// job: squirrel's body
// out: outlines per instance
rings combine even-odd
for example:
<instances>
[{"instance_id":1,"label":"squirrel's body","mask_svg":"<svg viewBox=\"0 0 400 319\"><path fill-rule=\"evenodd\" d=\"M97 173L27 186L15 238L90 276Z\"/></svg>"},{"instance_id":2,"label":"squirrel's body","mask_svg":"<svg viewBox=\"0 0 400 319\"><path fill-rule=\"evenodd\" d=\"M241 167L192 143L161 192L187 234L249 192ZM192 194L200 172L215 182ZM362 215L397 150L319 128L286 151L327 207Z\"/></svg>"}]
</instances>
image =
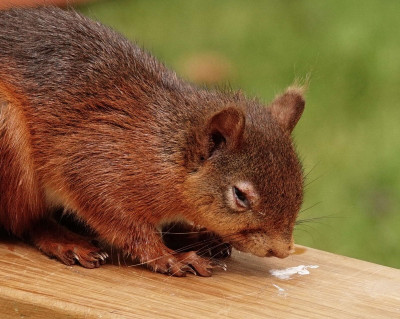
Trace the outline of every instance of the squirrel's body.
<instances>
[{"instance_id":1,"label":"squirrel's body","mask_svg":"<svg viewBox=\"0 0 400 319\"><path fill-rule=\"evenodd\" d=\"M199 274L208 275L209 262L193 253L175 253L163 245L158 231L164 222L183 221L202 226L224 237L236 247L260 255L286 256L292 245L291 236L296 216L302 200L302 179L301 168L290 141L290 133L300 116L305 105L300 94L295 88L280 97L267 110L254 100L247 100L242 95L200 89L183 81L154 58L115 32L76 13L53 8L0 11L0 225L10 232L19 236L27 235L42 251L67 263L79 262L86 267L94 267L103 261L104 255L81 238L58 226L51 218L52 211L60 207L66 208L94 229L99 238L160 272L182 275L192 266ZM267 229L271 247L258 247L261 229ZM252 236L248 244L242 241L250 232Z\"/></svg>"}]
</instances>

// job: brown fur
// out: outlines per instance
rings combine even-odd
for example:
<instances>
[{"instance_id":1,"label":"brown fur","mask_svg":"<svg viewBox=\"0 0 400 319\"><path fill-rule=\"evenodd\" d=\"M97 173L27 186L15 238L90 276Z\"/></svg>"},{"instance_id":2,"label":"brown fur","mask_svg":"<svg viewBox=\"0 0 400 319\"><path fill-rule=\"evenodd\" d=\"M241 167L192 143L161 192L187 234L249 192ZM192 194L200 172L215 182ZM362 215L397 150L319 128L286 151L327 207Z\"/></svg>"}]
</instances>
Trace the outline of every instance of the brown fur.
<instances>
[{"instance_id":1,"label":"brown fur","mask_svg":"<svg viewBox=\"0 0 400 319\"><path fill-rule=\"evenodd\" d=\"M302 201L303 180L301 167L291 142L290 133L300 117L304 107L304 101L300 92L290 89L267 108L239 94L202 89L184 82L150 55L115 32L76 13L53 8L17 9L0 12L0 224L12 233L21 236L26 235L45 253L69 264L79 261L85 267L97 267L103 260L104 254L94 247L83 244L83 240L51 221L52 212L59 206L68 209L94 229L102 241L128 254L156 271L182 276L193 269L201 275L209 275L210 261L191 252L175 252L165 246L159 232L163 224L180 220L195 226L200 225L217 234L237 248L261 256L286 257L292 248L292 233L296 217ZM258 194L245 211L237 211L234 205L244 205L235 195L233 186L240 181L249 182Z\"/></svg>"}]
</instances>

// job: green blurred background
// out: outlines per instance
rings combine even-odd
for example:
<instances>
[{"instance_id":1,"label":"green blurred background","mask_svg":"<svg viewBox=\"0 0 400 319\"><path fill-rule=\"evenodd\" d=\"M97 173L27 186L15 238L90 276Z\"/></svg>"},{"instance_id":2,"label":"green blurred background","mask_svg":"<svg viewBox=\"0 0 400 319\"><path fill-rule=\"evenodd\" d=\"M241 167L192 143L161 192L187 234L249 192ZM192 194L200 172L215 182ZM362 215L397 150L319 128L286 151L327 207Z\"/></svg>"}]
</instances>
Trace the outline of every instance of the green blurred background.
<instances>
[{"instance_id":1,"label":"green blurred background","mask_svg":"<svg viewBox=\"0 0 400 319\"><path fill-rule=\"evenodd\" d=\"M296 227L295 242L328 251L399 268L400 264L400 127L400 94L400 1L318 1L218 1L104 0L77 7L79 11L114 28L146 48L178 73L192 81L231 86L267 102L298 78L311 74L311 83L307 96L306 110L294 133L297 146L307 174L307 186L305 200L299 219L312 219Z\"/></svg>"}]
</instances>

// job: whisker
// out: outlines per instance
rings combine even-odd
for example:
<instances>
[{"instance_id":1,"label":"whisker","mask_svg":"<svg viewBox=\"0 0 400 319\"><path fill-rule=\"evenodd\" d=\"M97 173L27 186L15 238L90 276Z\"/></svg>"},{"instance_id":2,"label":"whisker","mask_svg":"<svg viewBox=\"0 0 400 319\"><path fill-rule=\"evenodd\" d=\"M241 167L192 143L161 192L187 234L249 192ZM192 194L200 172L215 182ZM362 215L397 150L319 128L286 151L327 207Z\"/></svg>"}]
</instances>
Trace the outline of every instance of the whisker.
<instances>
[{"instance_id":1,"label":"whisker","mask_svg":"<svg viewBox=\"0 0 400 319\"><path fill-rule=\"evenodd\" d=\"M311 238L314 243L315 241L314 235L315 231L315 228L310 225L299 225L302 226L306 226L312 230L313 230L311 233L310 229L304 229L299 227L295 228L296 233L297 231L301 231L305 233Z\"/></svg>"},{"instance_id":2,"label":"whisker","mask_svg":"<svg viewBox=\"0 0 400 319\"><path fill-rule=\"evenodd\" d=\"M165 254L149 260L137 263L133 265L127 266L129 267L133 267L142 266L147 264L158 260L167 256L172 256L176 253L184 252L186 250L195 246L197 246L200 244L198 243L205 244L210 243L214 241L216 239L214 238L211 239L198 242L188 245L187 245L169 253ZM239 235L238 233L235 233L231 234L220 237L223 239L235 236L235 235Z\"/></svg>"},{"instance_id":3,"label":"whisker","mask_svg":"<svg viewBox=\"0 0 400 319\"><path fill-rule=\"evenodd\" d=\"M160 233L164 235L166 234L179 235L195 234L202 233L211 233L213 232L206 230L202 230L204 231L199 231L183 232L171 232L167 231L157 232Z\"/></svg>"},{"instance_id":4,"label":"whisker","mask_svg":"<svg viewBox=\"0 0 400 319\"><path fill-rule=\"evenodd\" d=\"M184 246L176 250L174 251L178 253L180 252L183 252L188 249L198 246L204 246L215 241L215 238L209 238L211 239L198 241L189 245ZM225 239L229 238L230 240L234 236L239 234L235 233L233 234L227 235L222 237L221 235L222 243L220 244L223 244Z\"/></svg>"},{"instance_id":5,"label":"whisker","mask_svg":"<svg viewBox=\"0 0 400 319\"><path fill-rule=\"evenodd\" d=\"M301 219L296 221L295 225L302 225L306 223L311 223L309 222L315 223L322 220L330 219L339 218L339 216L335 216L329 215L329 216L311 217L312 218Z\"/></svg>"},{"instance_id":6,"label":"whisker","mask_svg":"<svg viewBox=\"0 0 400 319\"><path fill-rule=\"evenodd\" d=\"M160 235L162 239L164 235L169 233L169 231L175 226L172 222L170 225L170 226L166 232L160 231L162 232L158 232Z\"/></svg>"},{"instance_id":7,"label":"whisker","mask_svg":"<svg viewBox=\"0 0 400 319\"><path fill-rule=\"evenodd\" d=\"M301 210L299 213L300 214L318 205L322 203L322 201L318 202L316 202L316 203L306 208Z\"/></svg>"},{"instance_id":8,"label":"whisker","mask_svg":"<svg viewBox=\"0 0 400 319\"><path fill-rule=\"evenodd\" d=\"M304 179L306 179L311 172L315 169L317 165L319 165L321 161L317 161L319 162L316 162L310 170L304 175Z\"/></svg>"},{"instance_id":9,"label":"whisker","mask_svg":"<svg viewBox=\"0 0 400 319\"><path fill-rule=\"evenodd\" d=\"M305 189L310 185L321 178L322 176L323 178L324 174L322 174L320 175L314 179L304 185L304 189Z\"/></svg>"}]
</instances>

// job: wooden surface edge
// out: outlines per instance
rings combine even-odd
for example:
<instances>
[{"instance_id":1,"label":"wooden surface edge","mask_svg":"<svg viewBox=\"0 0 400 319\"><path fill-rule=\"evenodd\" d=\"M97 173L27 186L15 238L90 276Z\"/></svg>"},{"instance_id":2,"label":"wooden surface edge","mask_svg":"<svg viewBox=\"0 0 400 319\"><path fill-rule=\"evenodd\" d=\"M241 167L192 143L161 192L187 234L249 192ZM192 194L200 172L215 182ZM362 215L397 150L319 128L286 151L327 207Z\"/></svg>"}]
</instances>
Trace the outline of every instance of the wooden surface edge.
<instances>
[{"instance_id":1,"label":"wooden surface edge","mask_svg":"<svg viewBox=\"0 0 400 319\"><path fill-rule=\"evenodd\" d=\"M78 266L66 266L43 255L32 247L17 241L11 240L0 243L0 318L36 318L40 319L63 318L194 318L303 318L400 318L400 270L297 245L297 253L285 259L269 258L260 258L235 251L231 259L227 259L228 271L216 270L213 277L203 278L190 275L185 278L173 278L153 273L142 267L108 264L98 269L84 269ZM307 275L294 275L288 280L283 280L271 275L271 270L278 269L283 270L301 265L318 265L318 268L310 268Z\"/></svg>"}]
</instances>

